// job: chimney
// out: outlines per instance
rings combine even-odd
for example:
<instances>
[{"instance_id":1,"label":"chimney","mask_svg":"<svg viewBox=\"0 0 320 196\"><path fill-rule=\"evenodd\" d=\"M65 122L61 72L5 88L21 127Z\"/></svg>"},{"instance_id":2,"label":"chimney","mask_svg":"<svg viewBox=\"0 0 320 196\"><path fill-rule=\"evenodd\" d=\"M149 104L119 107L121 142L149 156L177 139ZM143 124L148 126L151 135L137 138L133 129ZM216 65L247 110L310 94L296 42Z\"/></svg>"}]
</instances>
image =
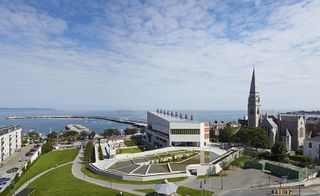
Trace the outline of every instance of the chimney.
<instances>
[{"instance_id":1,"label":"chimney","mask_svg":"<svg viewBox=\"0 0 320 196\"><path fill-rule=\"evenodd\" d=\"M165 115L166 114L166 110L163 110L163 114Z\"/></svg>"},{"instance_id":2,"label":"chimney","mask_svg":"<svg viewBox=\"0 0 320 196\"><path fill-rule=\"evenodd\" d=\"M160 113L162 114L162 109L160 109Z\"/></svg>"},{"instance_id":3,"label":"chimney","mask_svg":"<svg viewBox=\"0 0 320 196\"><path fill-rule=\"evenodd\" d=\"M174 114L173 111L171 111L171 115L173 118Z\"/></svg>"},{"instance_id":4,"label":"chimney","mask_svg":"<svg viewBox=\"0 0 320 196\"><path fill-rule=\"evenodd\" d=\"M190 118L190 120L194 120L193 115L191 115Z\"/></svg>"},{"instance_id":5,"label":"chimney","mask_svg":"<svg viewBox=\"0 0 320 196\"><path fill-rule=\"evenodd\" d=\"M175 117L178 117L178 112L175 112Z\"/></svg>"},{"instance_id":6,"label":"chimney","mask_svg":"<svg viewBox=\"0 0 320 196\"><path fill-rule=\"evenodd\" d=\"M180 119L184 118L183 117L183 114L181 112L180 114Z\"/></svg>"},{"instance_id":7,"label":"chimney","mask_svg":"<svg viewBox=\"0 0 320 196\"><path fill-rule=\"evenodd\" d=\"M159 113L159 109L157 107L157 113Z\"/></svg>"},{"instance_id":8,"label":"chimney","mask_svg":"<svg viewBox=\"0 0 320 196\"><path fill-rule=\"evenodd\" d=\"M185 114L185 119L188 119L188 114Z\"/></svg>"}]
</instances>

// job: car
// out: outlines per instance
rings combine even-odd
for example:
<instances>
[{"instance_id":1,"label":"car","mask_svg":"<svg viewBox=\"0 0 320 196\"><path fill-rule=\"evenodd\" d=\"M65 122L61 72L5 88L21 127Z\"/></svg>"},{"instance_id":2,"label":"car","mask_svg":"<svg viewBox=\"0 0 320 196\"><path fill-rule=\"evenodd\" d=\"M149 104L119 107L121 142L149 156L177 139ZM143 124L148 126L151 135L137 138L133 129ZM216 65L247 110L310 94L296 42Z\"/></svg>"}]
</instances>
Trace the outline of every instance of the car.
<instances>
[{"instance_id":1,"label":"car","mask_svg":"<svg viewBox=\"0 0 320 196\"><path fill-rule=\"evenodd\" d=\"M5 178L0 178L0 184L2 182L6 182L10 181L10 178L7 178L3 177Z\"/></svg>"},{"instance_id":2,"label":"car","mask_svg":"<svg viewBox=\"0 0 320 196\"><path fill-rule=\"evenodd\" d=\"M20 168L15 167L13 168L12 168L6 171L6 173L10 174L17 173L19 169Z\"/></svg>"},{"instance_id":3,"label":"car","mask_svg":"<svg viewBox=\"0 0 320 196\"><path fill-rule=\"evenodd\" d=\"M22 156L19 160L19 162L28 161L29 160L25 155L23 158Z\"/></svg>"},{"instance_id":4,"label":"car","mask_svg":"<svg viewBox=\"0 0 320 196\"><path fill-rule=\"evenodd\" d=\"M24 155L27 156L31 156L31 154L32 153L28 152Z\"/></svg>"},{"instance_id":5,"label":"car","mask_svg":"<svg viewBox=\"0 0 320 196\"><path fill-rule=\"evenodd\" d=\"M20 149L16 149L16 152L20 152L22 150Z\"/></svg>"},{"instance_id":6,"label":"car","mask_svg":"<svg viewBox=\"0 0 320 196\"><path fill-rule=\"evenodd\" d=\"M3 182L0 182L0 186L7 184L7 181Z\"/></svg>"}]
</instances>

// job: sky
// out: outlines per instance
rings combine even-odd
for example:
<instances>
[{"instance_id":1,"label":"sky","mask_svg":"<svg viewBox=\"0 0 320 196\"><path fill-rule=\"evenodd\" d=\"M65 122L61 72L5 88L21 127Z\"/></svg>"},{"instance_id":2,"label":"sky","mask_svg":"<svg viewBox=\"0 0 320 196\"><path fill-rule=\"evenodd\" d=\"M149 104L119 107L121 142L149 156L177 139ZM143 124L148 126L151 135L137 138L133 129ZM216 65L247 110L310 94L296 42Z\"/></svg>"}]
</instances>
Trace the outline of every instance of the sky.
<instances>
[{"instance_id":1,"label":"sky","mask_svg":"<svg viewBox=\"0 0 320 196\"><path fill-rule=\"evenodd\" d=\"M36 0L20 1L0 0L0 107L50 107L59 109L82 110L116 110L120 109L141 110L157 108L195 110L246 110L252 71L254 66L263 109L320 109L320 0L299 1L293 0L286 1L270 0L187 0L183 1L167 0L162 1L152 0L109 0L52 0L48 1Z\"/></svg>"}]
</instances>

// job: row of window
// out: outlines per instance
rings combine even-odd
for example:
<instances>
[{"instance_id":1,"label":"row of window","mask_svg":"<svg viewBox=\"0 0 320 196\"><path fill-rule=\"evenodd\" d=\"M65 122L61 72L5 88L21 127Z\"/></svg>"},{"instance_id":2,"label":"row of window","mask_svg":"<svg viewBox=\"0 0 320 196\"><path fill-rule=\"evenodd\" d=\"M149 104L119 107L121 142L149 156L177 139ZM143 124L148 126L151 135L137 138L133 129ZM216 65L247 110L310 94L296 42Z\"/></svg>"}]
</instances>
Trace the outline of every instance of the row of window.
<instances>
[{"instance_id":1,"label":"row of window","mask_svg":"<svg viewBox=\"0 0 320 196\"><path fill-rule=\"evenodd\" d=\"M200 133L200 129L171 129L171 134L176 135L199 135Z\"/></svg>"}]
</instances>

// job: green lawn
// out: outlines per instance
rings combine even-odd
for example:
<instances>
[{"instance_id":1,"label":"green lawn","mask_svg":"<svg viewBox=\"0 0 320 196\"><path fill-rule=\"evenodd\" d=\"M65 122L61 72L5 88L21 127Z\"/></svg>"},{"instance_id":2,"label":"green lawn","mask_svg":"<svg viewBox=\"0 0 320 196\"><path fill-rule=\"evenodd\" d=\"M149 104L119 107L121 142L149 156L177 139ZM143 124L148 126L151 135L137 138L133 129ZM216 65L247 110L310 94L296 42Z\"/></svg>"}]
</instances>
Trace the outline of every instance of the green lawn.
<instances>
[{"instance_id":1,"label":"green lawn","mask_svg":"<svg viewBox=\"0 0 320 196\"><path fill-rule=\"evenodd\" d=\"M41 195L50 196L62 195L65 196L78 196L82 195L84 196L91 195L100 196L98 195L104 196L108 195L113 196L117 195L119 192L118 190L102 187L94 184L88 183L76 178L72 175L71 170L72 164L71 164L61 167L49 172L30 184L29 188L34 188L35 192L32 196L43 196ZM123 193L124 196L129 196L134 195L129 193Z\"/></svg>"},{"instance_id":2,"label":"green lawn","mask_svg":"<svg viewBox=\"0 0 320 196\"><path fill-rule=\"evenodd\" d=\"M53 151L40 156L38 160L26 171L15 185L15 189L19 187L33 177L42 172L53 167L55 167L56 164L60 165L74 160L79 150L80 149L70 149L72 150Z\"/></svg>"},{"instance_id":3,"label":"green lawn","mask_svg":"<svg viewBox=\"0 0 320 196\"><path fill-rule=\"evenodd\" d=\"M154 189L135 189L135 191L136 191L144 193L150 193L154 192Z\"/></svg>"},{"instance_id":4,"label":"green lawn","mask_svg":"<svg viewBox=\"0 0 320 196\"><path fill-rule=\"evenodd\" d=\"M135 142L131 140L125 140L124 143L127 147L133 146L137 146Z\"/></svg>"},{"instance_id":5,"label":"green lawn","mask_svg":"<svg viewBox=\"0 0 320 196\"><path fill-rule=\"evenodd\" d=\"M106 176L99 175L95 174L87 169L86 169L84 164L83 163L81 170L84 173L88 176L93 178L110 182L124 184L156 184L164 181L163 180L163 179L158 180L144 181L130 181L122 180ZM186 179L188 177L179 177L177 178L169 178L168 181L171 182L181 181Z\"/></svg>"},{"instance_id":6,"label":"green lawn","mask_svg":"<svg viewBox=\"0 0 320 196\"><path fill-rule=\"evenodd\" d=\"M201 192L201 190L192 189L187 187L181 186L179 187L178 188L177 193L184 196L185 195L194 196L205 195L209 195L211 196L213 193L209 191L205 190L202 191L202 195Z\"/></svg>"},{"instance_id":7,"label":"green lawn","mask_svg":"<svg viewBox=\"0 0 320 196\"><path fill-rule=\"evenodd\" d=\"M116 150L116 154L120 154L131 153L138 153L143 151L137 147L132 147L134 148L128 148L118 149Z\"/></svg>"}]
</instances>

